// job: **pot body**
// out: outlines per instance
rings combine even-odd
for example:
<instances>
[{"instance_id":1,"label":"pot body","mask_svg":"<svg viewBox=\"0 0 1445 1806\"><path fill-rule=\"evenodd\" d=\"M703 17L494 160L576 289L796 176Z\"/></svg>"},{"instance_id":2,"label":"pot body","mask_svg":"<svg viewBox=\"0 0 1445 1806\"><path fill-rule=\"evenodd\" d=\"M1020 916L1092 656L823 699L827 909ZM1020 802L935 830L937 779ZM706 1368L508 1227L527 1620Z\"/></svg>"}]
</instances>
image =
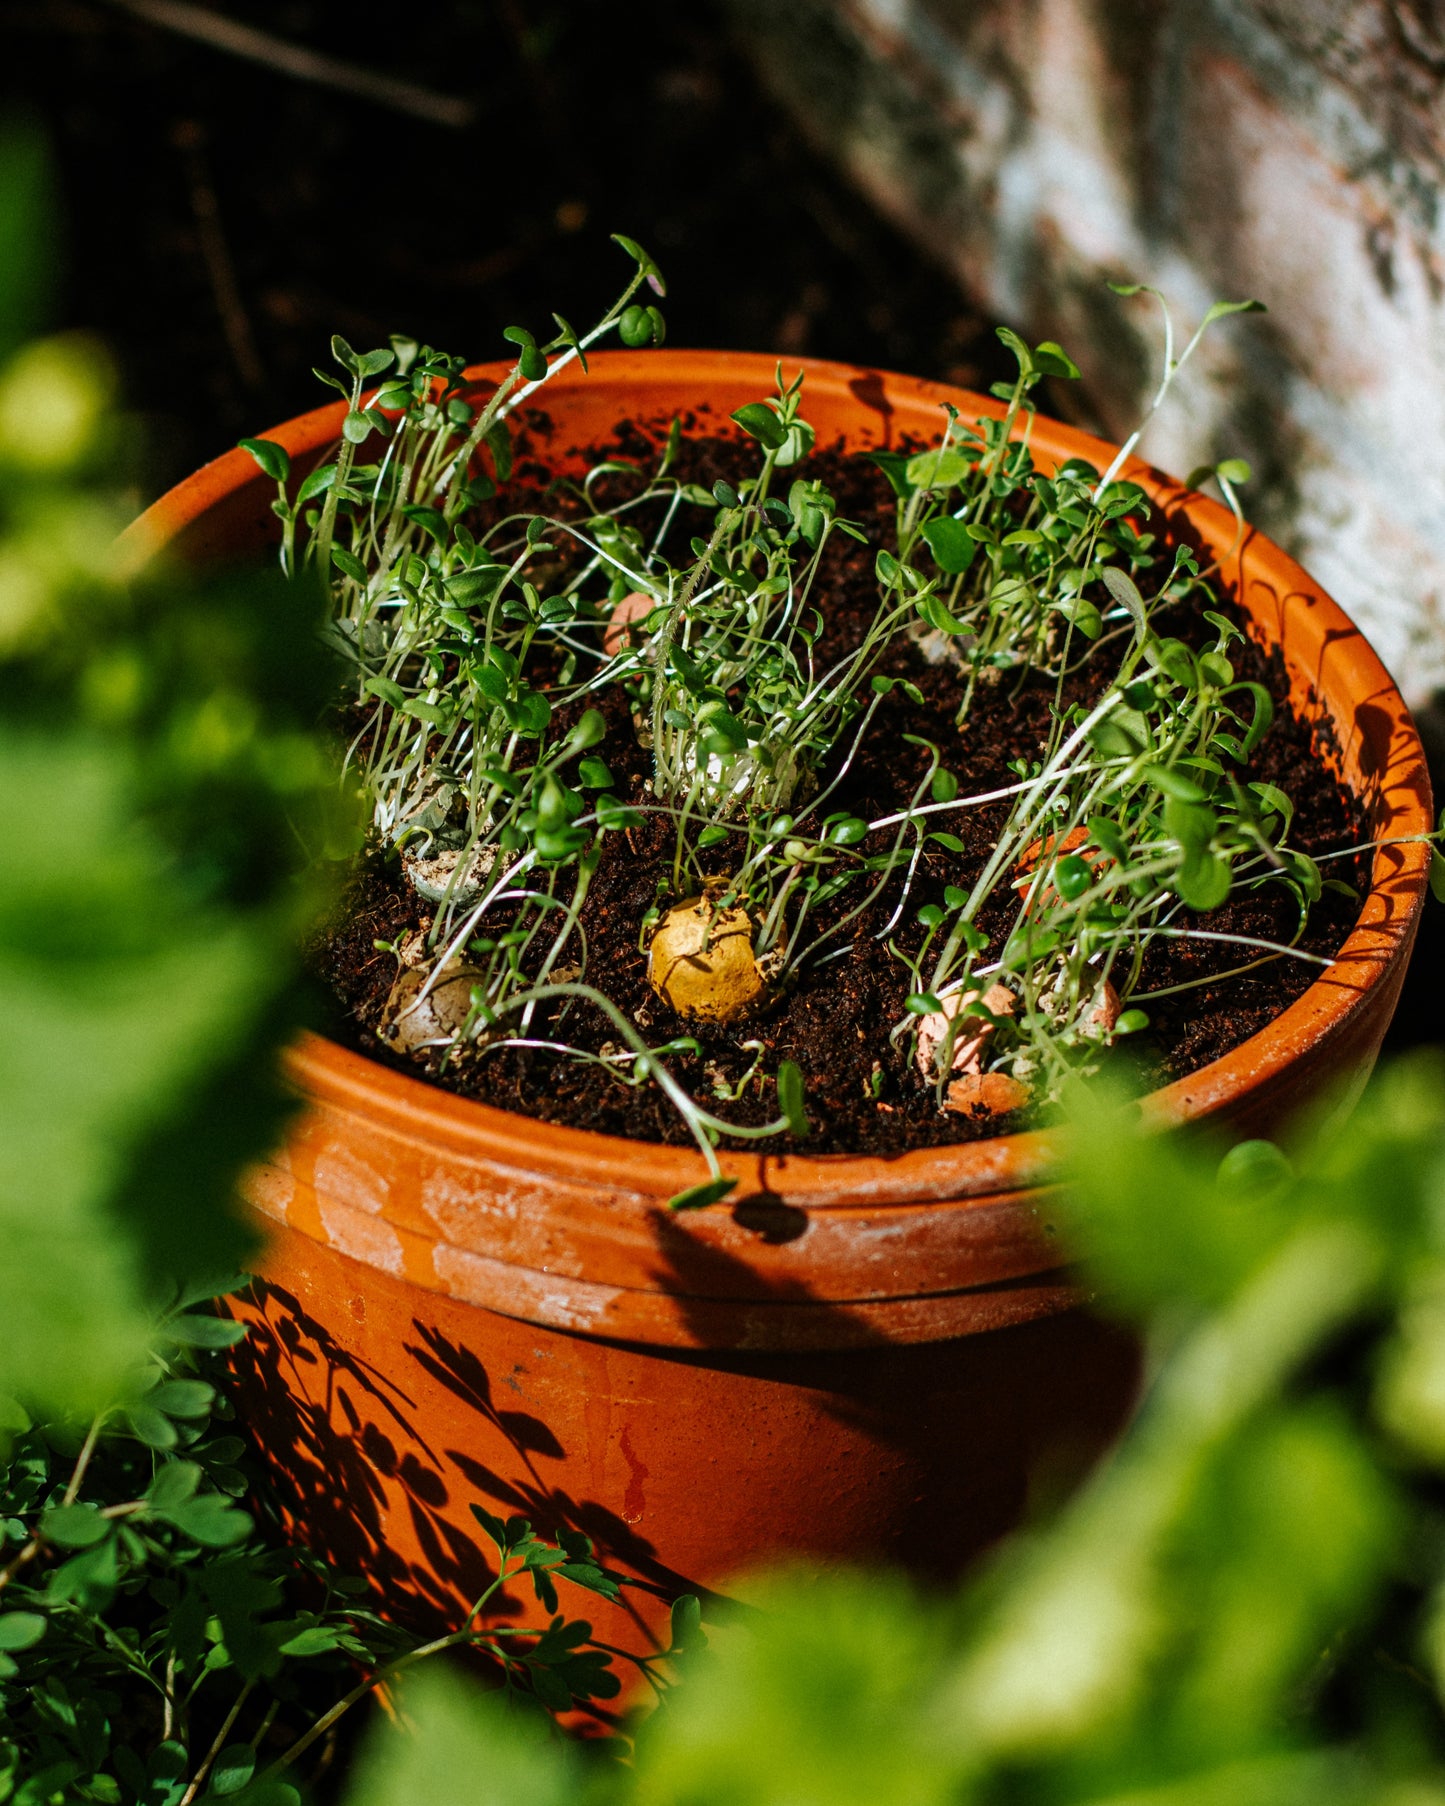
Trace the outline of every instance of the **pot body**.
<instances>
[{"instance_id":1,"label":"pot body","mask_svg":"<svg viewBox=\"0 0 1445 1806\"><path fill-rule=\"evenodd\" d=\"M588 1602L606 1640L645 1651L671 1592L725 1588L732 1572L767 1557L918 1559L931 1572L955 1566L1016 1521L1051 1449L1065 1467L1098 1450L1128 1413L1137 1367L1126 1341L1080 1312L1048 1218L1054 1136L1038 1132L890 1158L723 1156L740 1183L726 1204L675 1219L664 1200L706 1175L696 1154L545 1125L455 1097L312 1036L287 1057L306 1110L287 1148L252 1175L248 1192L271 1232L254 1332L242 1357L253 1410L299 1530L321 1550L381 1580L396 1610L451 1617L485 1572L469 1503L593 1535L606 1560L637 1579L625 1610ZM1283 552L1253 532L1238 545L1227 511L1134 461L1123 473L1146 488L1172 527L1221 560L1221 582L1283 656L1296 705L1325 722L1341 774L1364 799L1380 840L1428 832L1432 810L1420 743L1392 681L1351 622ZM1360 920L1336 964L1270 1026L1227 1056L1145 1101L1154 1125L1207 1120L1234 1134L1268 1134L1301 1107L1358 1088L1374 1059L1398 995L1425 883L1427 847L1380 846ZM621 422L734 436L730 411L771 391L771 358L688 352L607 353L554 379L533 432L551 463L573 468ZM999 412L995 402L937 385L805 360L804 408L822 440L861 450L937 439L949 401L969 416ZM270 486L244 453L230 453L161 500L132 530L136 556L234 557L271 539ZM338 437L341 408L324 408L272 432L303 470ZM1103 468L1113 448L1041 419L1031 442L1044 465L1078 455Z\"/></svg>"}]
</instances>

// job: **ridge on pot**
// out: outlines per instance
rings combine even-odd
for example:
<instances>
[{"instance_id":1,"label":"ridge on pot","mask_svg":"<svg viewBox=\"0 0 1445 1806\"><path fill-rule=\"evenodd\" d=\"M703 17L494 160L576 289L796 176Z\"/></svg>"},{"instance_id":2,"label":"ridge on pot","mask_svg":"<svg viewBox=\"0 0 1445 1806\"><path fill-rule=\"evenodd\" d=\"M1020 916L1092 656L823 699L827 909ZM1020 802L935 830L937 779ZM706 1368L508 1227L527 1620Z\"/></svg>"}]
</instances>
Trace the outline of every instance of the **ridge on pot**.
<instances>
[{"instance_id":1,"label":"ridge on pot","mask_svg":"<svg viewBox=\"0 0 1445 1806\"><path fill-rule=\"evenodd\" d=\"M549 1126L450 1095L318 1037L304 1036L287 1065L307 1110L285 1150L252 1177L249 1195L273 1232L248 1385L301 1532L374 1561L394 1599L443 1616L465 1590L470 1499L584 1530L641 1583L628 1609L598 1620L617 1643L646 1638L669 1588L719 1586L744 1561L779 1554L905 1556L920 1536L962 1557L1017 1518L1039 1448L1063 1431L1096 1448L1129 1408L1134 1357L1117 1336L1082 1316L1049 1225L1049 1177L1059 1137L1041 1130L886 1158L721 1154L737 1185L726 1205L675 1218L665 1201L708 1177L699 1154ZM1228 511L1135 462L1126 473L1222 567L1221 581L1283 658L1296 701L1333 726L1342 775L1367 804L1377 848L1361 917L1333 965L1275 1021L1228 1055L1144 1100L1151 1123L1212 1122L1240 1135L1267 1134L1297 1109L1365 1076L1395 1005L1422 897L1432 819L1423 755L1399 694L1358 630L1286 554L1252 530L1238 544ZM771 380L771 360L736 353L596 353L591 374L559 376L547 397L558 445L599 443L619 417L665 422L684 410L716 434ZM200 559L251 555L271 540L270 488L245 453L230 453L163 498L132 531L139 555L163 544ZM996 415L992 401L910 379L804 360L810 415L820 435L882 450L934 430L941 404ZM298 461L317 458L339 433L342 409L330 407L268 434ZM1035 455L1107 463L1112 449L1070 428L1035 420Z\"/></svg>"}]
</instances>

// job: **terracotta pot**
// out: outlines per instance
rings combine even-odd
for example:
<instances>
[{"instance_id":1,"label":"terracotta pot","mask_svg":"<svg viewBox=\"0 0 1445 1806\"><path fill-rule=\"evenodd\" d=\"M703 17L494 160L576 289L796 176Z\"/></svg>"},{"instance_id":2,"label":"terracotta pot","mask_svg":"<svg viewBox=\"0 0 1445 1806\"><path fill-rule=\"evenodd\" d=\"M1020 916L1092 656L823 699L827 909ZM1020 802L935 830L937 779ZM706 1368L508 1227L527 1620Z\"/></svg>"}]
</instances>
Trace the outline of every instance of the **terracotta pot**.
<instances>
[{"instance_id":1,"label":"terracotta pot","mask_svg":"<svg viewBox=\"0 0 1445 1806\"><path fill-rule=\"evenodd\" d=\"M271 1286L247 1355L253 1410L300 1528L321 1547L380 1579L396 1608L452 1613L483 1572L467 1504L525 1512L547 1530L580 1526L638 1583L630 1609L592 1614L612 1641L639 1649L670 1591L721 1586L735 1569L774 1555L919 1558L934 1571L957 1563L1018 1520L1041 1457L1067 1443L1077 1458L1102 1445L1128 1411L1136 1370L1130 1345L1080 1311L1048 1218L1053 1134L1036 1132L890 1158L725 1155L738 1201L675 1219L662 1202L705 1174L696 1154L546 1125L458 1098L310 1035L288 1054L287 1071L309 1107L287 1147L252 1177L250 1194L273 1234L263 1269ZM1272 1024L1231 1054L1147 1100L1155 1124L1209 1119L1240 1133L1262 1134L1331 1086L1364 1081L1395 1005L1423 893L1428 851L1417 843L1379 849L1369 898L1338 962ZM1367 800L1373 835L1427 832L1431 807L1422 751L1402 701L1378 659L1341 610L1275 545L1253 532L1225 565L1223 581L1285 658L1296 703L1331 723L1343 776ZM733 434L729 411L771 390L771 357L683 352L608 353L557 378L544 396L558 462L576 467L575 447L606 442L619 420ZM867 449L938 434L946 400L968 413L998 410L988 399L905 378L805 360L804 407L821 440ZM244 453L231 452L161 499L131 532L138 557L164 543L191 559L235 558L272 539L271 487ZM1234 524L1225 510L1136 462L1126 473L1214 554L1228 553ZM339 405L296 419L271 433L304 467L339 435ZM1105 466L1111 447L1041 419L1033 443L1044 464L1076 454Z\"/></svg>"}]
</instances>

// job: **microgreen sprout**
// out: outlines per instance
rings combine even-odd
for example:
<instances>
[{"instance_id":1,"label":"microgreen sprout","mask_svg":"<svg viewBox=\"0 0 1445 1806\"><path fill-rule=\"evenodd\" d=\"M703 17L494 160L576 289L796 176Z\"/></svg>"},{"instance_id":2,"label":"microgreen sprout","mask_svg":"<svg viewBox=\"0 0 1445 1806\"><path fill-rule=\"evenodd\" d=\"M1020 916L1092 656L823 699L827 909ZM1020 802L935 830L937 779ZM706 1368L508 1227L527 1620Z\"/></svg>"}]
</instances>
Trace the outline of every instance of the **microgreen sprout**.
<instances>
[{"instance_id":1,"label":"microgreen sprout","mask_svg":"<svg viewBox=\"0 0 1445 1806\"><path fill-rule=\"evenodd\" d=\"M748 472L702 486L683 477L678 421L647 463L609 453L542 492L516 483L511 417L543 384L614 330L627 346L661 342L660 275L641 247L621 239L635 272L614 303L584 335L560 318L549 340L508 327L516 361L488 392L468 383L460 359L400 337L373 353L332 342L346 409L335 454L304 474L268 439L243 442L276 485L284 564L318 568L332 595L329 635L347 663L348 764L370 801L375 839L430 911L413 941L383 944L399 967L382 1034L442 1068L522 1047L589 1062L624 1086L657 1085L702 1151L711 1177L678 1207L725 1196L716 1143L809 1132L798 1068L780 1063L776 1120L740 1126L699 1104L667 1061L700 1059L716 1102L737 1104L767 1079L760 1038L741 1077L723 1075L688 1034L652 1046L588 971L587 902L609 842L664 821L671 869L636 925L652 987L685 1022L742 1023L811 970L847 956L865 921L906 970L909 1006L891 1034L948 1107L994 1078L1015 1088L991 1093L1045 1103L1114 1041L1148 1027L1148 1001L1230 973L1149 988L1150 949L1177 938L1238 945L1237 973L1280 958L1326 963L1298 943L1328 879L1291 841L1292 801L1249 769L1274 712L1268 691L1235 669L1235 619L1209 606L1208 570L1153 528L1146 492L1123 474L1129 453L1213 321L1257 304L1216 303L1177 356L1167 307L1164 371L1144 421L1103 472L1077 456L1041 470L1030 447L1039 384L1080 374L1063 349L1000 330L1018 373L993 391L1001 408L971 421L947 406L935 445L870 454L894 492L894 534L876 547L811 468L803 377L777 368L774 392L733 412ZM966 793L943 746L910 734L923 766L906 806L872 819L849 806L849 775L890 695L921 709L924 696L899 667L904 639L957 679L953 710L962 732L982 686L1047 684L1047 730L1036 755L1013 761L1014 782ZM828 563L846 538L869 546L877 589L871 615L843 647L828 638ZM1296 929L1282 940L1232 933L1199 922L1239 892L1268 884L1294 898ZM960 812L1004 805L1006 817L977 868L914 900L938 856L960 857ZM1215 482L1242 528L1243 461L1226 459L1194 474ZM626 720L651 769L645 786L618 784ZM599 1011L612 1037L596 1052L568 1041L567 1023ZM1189 598L1214 636L1192 645L1166 629ZM1088 664L1087 702L1071 680Z\"/></svg>"}]
</instances>

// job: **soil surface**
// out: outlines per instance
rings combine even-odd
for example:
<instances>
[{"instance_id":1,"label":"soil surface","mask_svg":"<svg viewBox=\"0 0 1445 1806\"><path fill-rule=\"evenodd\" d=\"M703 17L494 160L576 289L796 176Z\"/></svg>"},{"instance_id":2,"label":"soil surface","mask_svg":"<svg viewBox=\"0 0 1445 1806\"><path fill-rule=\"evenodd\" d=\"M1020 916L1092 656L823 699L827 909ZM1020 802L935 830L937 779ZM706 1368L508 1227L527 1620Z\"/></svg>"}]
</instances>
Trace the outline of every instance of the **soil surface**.
<instances>
[{"instance_id":1,"label":"soil surface","mask_svg":"<svg viewBox=\"0 0 1445 1806\"><path fill-rule=\"evenodd\" d=\"M794 987L735 1025L701 1025L680 1019L649 987L638 925L671 877L674 837L668 819L650 813L639 828L608 837L580 919L589 951L586 977L627 1013L653 1046L690 1034L703 1052L668 1056L673 1075L719 1117L742 1124L764 1123L778 1114L772 1075L783 1058L796 1062L804 1076L812 1136L769 1143L814 1152L891 1152L994 1135L1028 1118L937 1111L931 1089L887 1038L912 987L907 970L885 947L893 894L848 926L846 955L804 973ZM362 1051L488 1103L562 1124L661 1142L689 1143L687 1128L655 1086L629 1087L599 1067L534 1049L495 1047L449 1059L400 1060L374 1033L397 970L393 954L375 949L430 923L430 915L392 862L374 854L362 864L312 958L339 1006L329 1030ZM1048 729L1053 680L1012 679L979 692L963 730L954 725L961 685L956 667L929 664L913 640L899 637L879 668L917 686L921 707L896 688L884 700L829 806L871 819L908 806L928 770L929 755L906 735L937 744L963 795L1011 783L1010 759L1037 754ZM1127 1061L1139 1086L1150 1087L1196 1070L1253 1034L1308 988L1319 968L1278 958L1245 975L1146 1002L1152 1027L1110 1057ZM1314 855L1363 840L1361 808L1331 775L1324 745L1286 705L1283 666L1251 641L1231 649L1239 676L1265 683L1280 706L1246 776L1279 785L1297 805L1291 844ZM895 501L878 468L837 448L816 451L804 468L834 491L841 514L866 528L869 547L834 534L818 589L826 621L818 656L824 665L859 640L877 605L874 548L889 541ZM895 941L913 950L924 936L915 911L976 877L1008 815L1002 803L950 813L945 825L965 843L960 853L930 843ZM1297 924L1296 902L1281 886L1234 894L1222 908L1193 920L1211 932L1289 942ZM1164 939L1146 957L1141 991L1165 990L1249 959L1237 946ZM647 804L651 757L638 746L621 692L590 699L609 717L603 752L624 801ZM1358 905L1327 890L1298 945L1311 953L1333 955L1353 926ZM685 440L679 475L706 484L743 474L736 441ZM596 1052L617 1037L596 1008L579 1001L539 1032ZM1084 700L1102 690L1113 668L1107 651L1069 679L1068 701ZM1194 602L1176 607L1169 631L1200 644L1214 633ZM1000 945L1016 909L1012 896L993 903L978 924ZM652 440L621 424L609 453L645 458ZM518 473L540 481L546 473L523 444ZM817 919L824 927L857 900L851 891ZM1330 873L1359 885L1365 876L1343 860ZM544 419L534 421L533 450L548 434ZM879 833L862 850L883 851L889 836ZM762 1077L743 1083L760 1052Z\"/></svg>"}]
</instances>

